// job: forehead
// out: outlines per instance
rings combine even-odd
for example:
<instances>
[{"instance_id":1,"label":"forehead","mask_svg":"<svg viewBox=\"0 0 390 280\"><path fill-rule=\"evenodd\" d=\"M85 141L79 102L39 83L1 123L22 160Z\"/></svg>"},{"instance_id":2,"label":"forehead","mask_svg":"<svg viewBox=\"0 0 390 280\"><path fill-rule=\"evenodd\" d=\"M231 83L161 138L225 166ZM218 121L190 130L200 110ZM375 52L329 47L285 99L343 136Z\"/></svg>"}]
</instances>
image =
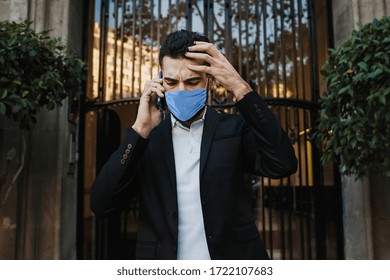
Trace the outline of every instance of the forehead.
<instances>
[{"instance_id":1,"label":"forehead","mask_svg":"<svg viewBox=\"0 0 390 280\"><path fill-rule=\"evenodd\" d=\"M182 77L182 78L198 76L202 76L205 74L201 72L196 72L189 69L188 66L189 64L194 65L203 65L205 61L183 58L173 58L166 56L163 58L162 65L162 69L164 76L170 77L173 78L178 78Z\"/></svg>"}]
</instances>

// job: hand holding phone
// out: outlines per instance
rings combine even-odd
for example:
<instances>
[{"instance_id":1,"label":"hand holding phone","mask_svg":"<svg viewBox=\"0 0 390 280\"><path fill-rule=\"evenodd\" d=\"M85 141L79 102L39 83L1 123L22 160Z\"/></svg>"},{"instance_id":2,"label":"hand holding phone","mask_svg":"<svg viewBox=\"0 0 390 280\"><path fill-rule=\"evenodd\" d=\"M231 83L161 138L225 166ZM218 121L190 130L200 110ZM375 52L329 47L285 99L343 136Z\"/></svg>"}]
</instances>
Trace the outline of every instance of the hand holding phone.
<instances>
[{"instance_id":1,"label":"hand holding phone","mask_svg":"<svg viewBox=\"0 0 390 280\"><path fill-rule=\"evenodd\" d=\"M157 78L146 82L143 92L140 99L137 116L135 122L132 127L140 136L146 139L154 128L157 127L165 115L164 111L166 107L165 104L164 93L165 89L162 85L162 78ZM162 77L162 73L158 76Z\"/></svg>"}]
</instances>

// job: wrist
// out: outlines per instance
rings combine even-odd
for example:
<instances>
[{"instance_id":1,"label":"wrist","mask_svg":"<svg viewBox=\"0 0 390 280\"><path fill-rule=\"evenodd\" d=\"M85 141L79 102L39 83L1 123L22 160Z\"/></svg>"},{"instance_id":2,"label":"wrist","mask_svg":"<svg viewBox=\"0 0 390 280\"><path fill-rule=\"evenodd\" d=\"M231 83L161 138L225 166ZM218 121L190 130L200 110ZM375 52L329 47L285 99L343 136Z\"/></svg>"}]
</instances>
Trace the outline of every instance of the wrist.
<instances>
[{"instance_id":1,"label":"wrist","mask_svg":"<svg viewBox=\"0 0 390 280\"><path fill-rule=\"evenodd\" d=\"M142 138L147 139L151 131L148 127L135 123L134 124L132 127L132 129L136 131Z\"/></svg>"},{"instance_id":2,"label":"wrist","mask_svg":"<svg viewBox=\"0 0 390 280\"><path fill-rule=\"evenodd\" d=\"M249 84L244 81L243 82L236 86L234 90L233 89L233 93L237 101L241 100L244 96L245 95L253 90L249 85Z\"/></svg>"}]
</instances>

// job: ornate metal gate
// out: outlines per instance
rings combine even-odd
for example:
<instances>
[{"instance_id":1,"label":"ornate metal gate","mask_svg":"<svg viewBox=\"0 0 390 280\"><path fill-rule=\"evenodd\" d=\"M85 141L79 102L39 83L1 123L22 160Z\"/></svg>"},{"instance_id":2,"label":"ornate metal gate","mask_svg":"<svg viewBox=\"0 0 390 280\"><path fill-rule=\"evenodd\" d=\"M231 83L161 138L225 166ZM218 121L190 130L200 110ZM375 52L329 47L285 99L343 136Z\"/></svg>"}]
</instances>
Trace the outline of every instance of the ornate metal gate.
<instances>
[{"instance_id":1,"label":"ornate metal gate","mask_svg":"<svg viewBox=\"0 0 390 280\"><path fill-rule=\"evenodd\" d=\"M206 34L231 62L245 79L263 96L269 106L278 116L283 126L289 134L299 160L299 170L294 176L280 180L273 180L266 178L248 177L247 183L253 187L254 216L259 230L272 259L343 259L340 183L337 170L330 166L320 166L319 152L310 140L310 130L317 116L317 101L320 91L319 65L324 62L329 44L330 1L290 0L239 0L235 1L219 0L168 0L94 0L90 7L89 62L90 68L87 99L84 105L86 130L85 134L84 169L84 180L82 184L84 194L87 199L90 185L109 151L108 128L115 126L123 130L135 118L136 108L144 82L158 74L158 51L161 41L167 33L182 28ZM82 258L131 258L132 246L135 236L137 220L137 207L135 203L126 212L110 220L95 219L85 204L83 218L83 243L80 248ZM235 114L233 95L219 86L210 92L209 105Z\"/></svg>"}]
</instances>

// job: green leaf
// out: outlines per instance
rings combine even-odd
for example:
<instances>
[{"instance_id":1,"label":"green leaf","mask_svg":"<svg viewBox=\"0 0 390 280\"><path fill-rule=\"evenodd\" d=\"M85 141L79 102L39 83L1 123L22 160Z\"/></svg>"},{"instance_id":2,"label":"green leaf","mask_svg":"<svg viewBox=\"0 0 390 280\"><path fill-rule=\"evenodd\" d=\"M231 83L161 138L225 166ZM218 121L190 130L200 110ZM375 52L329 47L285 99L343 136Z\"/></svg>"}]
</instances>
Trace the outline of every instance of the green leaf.
<instances>
[{"instance_id":1,"label":"green leaf","mask_svg":"<svg viewBox=\"0 0 390 280\"><path fill-rule=\"evenodd\" d=\"M357 145L357 141L354 137L351 141L351 146L352 148L356 148Z\"/></svg>"},{"instance_id":2,"label":"green leaf","mask_svg":"<svg viewBox=\"0 0 390 280\"><path fill-rule=\"evenodd\" d=\"M8 90L6 89L4 89L2 95L0 99L5 99L6 98L8 94Z\"/></svg>"},{"instance_id":3,"label":"green leaf","mask_svg":"<svg viewBox=\"0 0 390 280\"><path fill-rule=\"evenodd\" d=\"M12 109L12 112L15 113L19 113L19 111L20 111L22 107L21 104L15 104Z\"/></svg>"},{"instance_id":4,"label":"green leaf","mask_svg":"<svg viewBox=\"0 0 390 280\"><path fill-rule=\"evenodd\" d=\"M383 103L381 104L386 105L386 97L383 95L379 95L379 99L380 103Z\"/></svg>"},{"instance_id":5,"label":"green leaf","mask_svg":"<svg viewBox=\"0 0 390 280\"><path fill-rule=\"evenodd\" d=\"M350 89L350 88L349 84L348 86L344 87L339 90L338 94L342 94L346 92Z\"/></svg>"},{"instance_id":6,"label":"green leaf","mask_svg":"<svg viewBox=\"0 0 390 280\"><path fill-rule=\"evenodd\" d=\"M34 49L33 49L29 51L29 56L31 57L35 57L37 55L37 51Z\"/></svg>"},{"instance_id":7,"label":"green leaf","mask_svg":"<svg viewBox=\"0 0 390 280\"><path fill-rule=\"evenodd\" d=\"M354 81L364 81L366 78L367 77L365 73L360 73L356 74L353 78Z\"/></svg>"},{"instance_id":8,"label":"green leaf","mask_svg":"<svg viewBox=\"0 0 390 280\"><path fill-rule=\"evenodd\" d=\"M376 78L377 77L377 73L375 72L371 72L367 77L367 78L372 79Z\"/></svg>"},{"instance_id":9,"label":"green leaf","mask_svg":"<svg viewBox=\"0 0 390 280\"><path fill-rule=\"evenodd\" d=\"M367 63L363 61L358 63L359 67L360 67L365 70L368 68Z\"/></svg>"},{"instance_id":10,"label":"green leaf","mask_svg":"<svg viewBox=\"0 0 390 280\"><path fill-rule=\"evenodd\" d=\"M2 102L0 102L0 115L5 115L6 113L6 105Z\"/></svg>"}]
</instances>

